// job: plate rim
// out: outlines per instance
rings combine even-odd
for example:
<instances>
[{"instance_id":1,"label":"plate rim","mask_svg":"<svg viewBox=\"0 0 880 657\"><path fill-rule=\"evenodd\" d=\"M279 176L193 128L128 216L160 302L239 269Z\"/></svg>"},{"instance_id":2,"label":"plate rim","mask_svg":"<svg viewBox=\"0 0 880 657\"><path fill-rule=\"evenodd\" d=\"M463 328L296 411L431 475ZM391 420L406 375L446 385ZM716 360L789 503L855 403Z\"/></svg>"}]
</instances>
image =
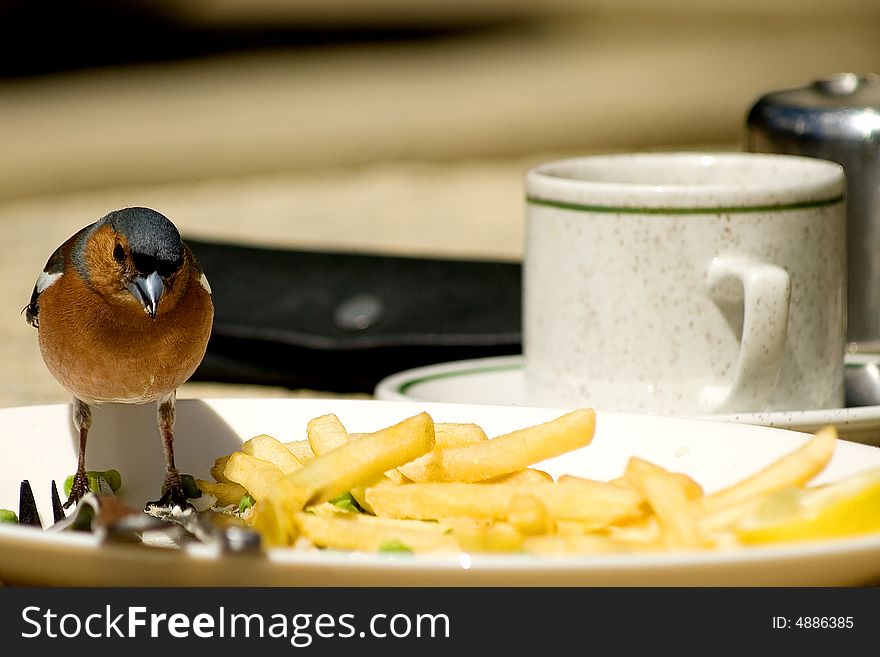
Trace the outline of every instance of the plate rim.
<instances>
[{"instance_id":1,"label":"plate rim","mask_svg":"<svg viewBox=\"0 0 880 657\"><path fill-rule=\"evenodd\" d=\"M625 553L603 553L557 556L490 554L468 554L466 566L461 564L462 555L428 553L416 555L334 551L299 551L275 547L265 550L265 557L278 564L295 566L374 568L379 565L393 562L407 569L441 569L454 571L479 569L490 570L524 565L534 570L541 570L600 569L611 567L636 570L647 566L653 568L673 565L716 564L722 554L726 562L750 563L775 558L807 558L826 554L829 548L841 548L848 553L880 551L880 532L857 536L713 550L646 551L637 553L638 560ZM64 534L15 525L0 525L0 536L89 551L102 547L95 534L74 532ZM138 544L114 543L112 549L135 553L151 552L178 555L182 558L202 558L215 559L220 556L212 546L194 543L181 550L158 547L148 548ZM235 555L239 560L247 555Z\"/></svg>"}]
</instances>

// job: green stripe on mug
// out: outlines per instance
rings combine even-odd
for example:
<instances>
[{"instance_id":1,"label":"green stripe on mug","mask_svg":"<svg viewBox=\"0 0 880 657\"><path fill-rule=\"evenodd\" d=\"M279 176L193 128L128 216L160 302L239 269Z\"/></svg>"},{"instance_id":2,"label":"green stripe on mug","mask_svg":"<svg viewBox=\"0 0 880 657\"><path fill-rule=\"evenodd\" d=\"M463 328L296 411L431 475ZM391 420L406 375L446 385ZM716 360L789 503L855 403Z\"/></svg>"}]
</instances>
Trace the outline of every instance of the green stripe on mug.
<instances>
[{"instance_id":1,"label":"green stripe on mug","mask_svg":"<svg viewBox=\"0 0 880 657\"><path fill-rule=\"evenodd\" d=\"M530 204L588 213L636 214L672 215L727 214L790 211L816 208L841 203L844 199L844 195L838 195L830 198L773 205L768 205L720 207L620 207L571 203L532 197L527 197L526 201Z\"/></svg>"}]
</instances>

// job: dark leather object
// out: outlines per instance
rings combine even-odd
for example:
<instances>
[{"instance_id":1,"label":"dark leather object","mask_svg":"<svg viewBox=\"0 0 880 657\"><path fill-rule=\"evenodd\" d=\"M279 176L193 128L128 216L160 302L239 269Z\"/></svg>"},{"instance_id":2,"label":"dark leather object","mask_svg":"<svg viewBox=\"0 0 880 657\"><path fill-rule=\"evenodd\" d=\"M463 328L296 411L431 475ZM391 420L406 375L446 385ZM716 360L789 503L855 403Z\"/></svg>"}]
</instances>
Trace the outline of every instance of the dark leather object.
<instances>
[{"instance_id":1,"label":"dark leather object","mask_svg":"<svg viewBox=\"0 0 880 657\"><path fill-rule=\"evenodd\" d=\"M188 240L211 285L215 304L215 322L207 354L192 380L270 385L338 392L369 392L387 375L417 366L463 359L521 353L521 263L419 258L354 253L275 249Z\"/></svg>"}]
</instances>

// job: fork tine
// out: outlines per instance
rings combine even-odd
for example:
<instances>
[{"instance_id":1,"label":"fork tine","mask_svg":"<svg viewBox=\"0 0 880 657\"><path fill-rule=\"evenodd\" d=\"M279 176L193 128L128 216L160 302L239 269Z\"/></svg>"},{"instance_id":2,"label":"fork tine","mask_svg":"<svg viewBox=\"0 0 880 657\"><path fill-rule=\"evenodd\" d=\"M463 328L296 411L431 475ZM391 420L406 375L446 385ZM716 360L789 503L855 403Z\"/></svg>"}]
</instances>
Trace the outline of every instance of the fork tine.
<instances>
[{"instance_id":1,"label":"fork tine","mask_svg":"<svg viewBox=\"0 0 880 657\"><path fill-rule=\"evenodd\" d=\"M19 506L19 524L42 527L41 521L31 486L28 480L23 480L20 485Z\"/></svg>"},{"instance_id":2,"label":"fork tine","mask_svg":"<svg viewBox=\"0 0 880 657\"><path fill-rule=\"evenodd\" d=\"M59 495L56 483L53 479L51 485L51 493L53 517L54 522L58 522L66 517Z\"/></svg>"}]
</instances>

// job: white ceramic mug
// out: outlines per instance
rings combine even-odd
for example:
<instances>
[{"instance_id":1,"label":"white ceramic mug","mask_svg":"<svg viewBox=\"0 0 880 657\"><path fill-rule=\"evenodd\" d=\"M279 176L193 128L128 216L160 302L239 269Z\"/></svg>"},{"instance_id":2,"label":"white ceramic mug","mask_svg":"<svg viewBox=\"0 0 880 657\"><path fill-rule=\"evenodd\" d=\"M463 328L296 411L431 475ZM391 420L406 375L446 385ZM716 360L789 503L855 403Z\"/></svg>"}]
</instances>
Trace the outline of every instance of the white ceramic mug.
<instances>
[{"instance_id":1,"label":"white ceramic mug","mask_svg":"<svg viewBox=\"0 0 880 657\"><path fill-rule=\"evenodd\" d=\"M524 355L528 401L540 405L592 405L600 409L685 414L704 414L841 407L843 403L846 295L844 175L840 165L816 158L750 153L635 153L577 158L541 164L526 174L527 220L523 307Z\"/></svg>"}]
</instances>

